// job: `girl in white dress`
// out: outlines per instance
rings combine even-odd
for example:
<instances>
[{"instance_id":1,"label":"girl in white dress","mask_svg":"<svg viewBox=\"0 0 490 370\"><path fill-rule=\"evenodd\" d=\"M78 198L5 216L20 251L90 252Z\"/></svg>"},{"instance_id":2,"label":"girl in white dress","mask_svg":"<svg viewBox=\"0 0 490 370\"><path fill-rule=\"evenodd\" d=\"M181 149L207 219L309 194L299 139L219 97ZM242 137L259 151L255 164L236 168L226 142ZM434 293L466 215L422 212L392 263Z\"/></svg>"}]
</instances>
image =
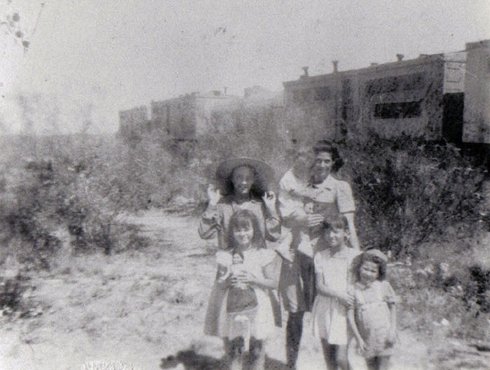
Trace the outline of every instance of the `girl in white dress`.
<instances>
[{"instance_id":1,"label":"girl in white dress","mask_svg":"<svg viewBox=\"0 0 490 370\"><path fill-rule=\"evenodd\" d=\"M393 353L396 336L396 306L397 298L394 291L389 282L385 280L386 274L387 257L380 251L375 249L364 252L355 268L355 283L353 287L354 304L348 311L348 319L357 343L351 342L357 345L357 351L365 358L368 370L388 370L390 357Z\"/></svg>"},{"instance_id":2,"label":"girl in white dress","mask_svg":"<svg viewBox=\"0 0 490 370\"><path fill-rule=\"evenodd\" d=\"M359 251L348 246L347 240L349 223L345 217L341 215L331 219L325 224L322 241L329 247L315 254L314 260L317 288L317 294L312 312L313 320L313 334L320 339L327 367L330 370L335 370L339 367L344 370L348 370L347 357L348 329L347 320L347 309L353 302L353 297L348 294L349 286L352 281L352 263Z\"/></svg>"},{"instance_id":3,"label":"girl in white dress","mask_svg":"<svg viewBox=\"0 0 490 370\"><path fill-rule=\"evenodd\" d=\"M271 299L272 290L277 289L281 260L277 253L266 248L257 217L250 210L238 210L230 219L227 239L228 249L217 253L218 265L232 273L224 280L219 278L218 282L225 291L225 296L222 302L217 320L218 335L228 343L227 353L231 361L231 369L242 369L245 350L250 347L250 369L264 369L265 355L265 341L273 334L275 326L275 320L273 307ZM243 289L244 285L253 289L257 300L257 306L250 309L233 312L227 309L227 297L232 287ZM233 269L233 256L239 252L243 257L243 262L240 269Z\"/></svg>"}]
</instances>

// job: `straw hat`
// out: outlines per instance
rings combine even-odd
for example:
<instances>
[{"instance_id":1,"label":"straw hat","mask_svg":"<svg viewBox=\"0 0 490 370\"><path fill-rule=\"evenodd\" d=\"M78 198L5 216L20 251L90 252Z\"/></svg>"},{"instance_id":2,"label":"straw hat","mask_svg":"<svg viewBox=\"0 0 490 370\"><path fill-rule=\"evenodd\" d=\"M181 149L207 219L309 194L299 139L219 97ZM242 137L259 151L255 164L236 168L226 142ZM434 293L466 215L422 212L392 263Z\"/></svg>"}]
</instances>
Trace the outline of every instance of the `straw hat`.
<instances>
[{"instance_id":1,"label":"straw hat","mask_svg":"<svg viewBox=\"0 0 490 370\"><path fill-rule=\"evenodd\" d=\"M255 181L251 191L256 191L257 195L261 195L269 190L270 185L274 179L274 170L266 163L256 159L244 157L234 158L228 159L220 163L216 172L216 177L217 183L222 193L226 195L231 194L233 191L231 180L231 176L235 168L243 166L246 166L254 169L255 175Z\"/></svg>"}]
</instances>

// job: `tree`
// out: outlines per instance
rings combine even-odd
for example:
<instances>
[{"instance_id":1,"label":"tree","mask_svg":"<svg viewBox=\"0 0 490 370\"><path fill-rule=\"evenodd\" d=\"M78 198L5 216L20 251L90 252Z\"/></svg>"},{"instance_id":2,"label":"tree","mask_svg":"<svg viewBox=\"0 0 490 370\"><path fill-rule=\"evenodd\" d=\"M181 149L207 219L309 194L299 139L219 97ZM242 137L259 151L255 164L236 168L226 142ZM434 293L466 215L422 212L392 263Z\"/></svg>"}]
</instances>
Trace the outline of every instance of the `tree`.
<instances>
[{"instance_id":1,"label":"tree","mask_svg":"<svg viewBox=\"0 0 490 370\"><path fill-rule=\"evenodd\" d=\"M21 23L21 18L18 12L13 11L9 11L0 17L0 27L3 32L6 36L13 36L15 42L21 44L25 52L29 47L30 43L27 39ZM12 1L10 0L5 1L10 5Z\"/></svg>"}]
</instances>

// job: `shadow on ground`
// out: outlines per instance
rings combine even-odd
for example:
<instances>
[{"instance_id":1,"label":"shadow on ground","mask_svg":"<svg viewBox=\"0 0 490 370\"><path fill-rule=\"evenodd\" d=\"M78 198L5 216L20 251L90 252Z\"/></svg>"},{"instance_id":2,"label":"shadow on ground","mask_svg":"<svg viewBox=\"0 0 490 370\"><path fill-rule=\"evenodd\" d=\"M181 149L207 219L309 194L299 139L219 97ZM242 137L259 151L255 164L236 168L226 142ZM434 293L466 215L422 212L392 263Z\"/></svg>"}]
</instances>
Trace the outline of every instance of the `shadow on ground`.
<instances>
[{"instance_id":1,"label":"shadow on ground","mask_svg":"<svg viewBox=\"0 0 490 370\"><path fill-rule=\"evenodd\" d=\"M227 370L228 368L226 358L217 359L213 357L196 353L194 350L178 351L177 354L168 356L162 359L160 365L160 369L174 369L181 363L186 370ZM266 358L265 368L273 370L287 370L286 365L279 361L270 358ZM243 366L245 370L247 369L247 366Z\"/></svg>"}]
</instances>

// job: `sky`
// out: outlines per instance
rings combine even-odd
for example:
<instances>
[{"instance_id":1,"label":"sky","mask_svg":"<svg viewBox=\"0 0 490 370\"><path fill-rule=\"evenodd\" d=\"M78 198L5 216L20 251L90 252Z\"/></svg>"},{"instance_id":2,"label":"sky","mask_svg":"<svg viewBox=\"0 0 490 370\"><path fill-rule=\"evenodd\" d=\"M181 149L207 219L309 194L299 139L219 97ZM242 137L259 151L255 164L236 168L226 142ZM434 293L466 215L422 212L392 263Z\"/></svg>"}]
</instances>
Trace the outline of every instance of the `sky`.
<instances>
[{"instance_id":1,"label":"sky","mask_svg":"<svg viewBox=\"0 0 490 370\"><path fill-rule=\"evenodd\" d=\"M85 130L103 133L115 132L118 128L118 111L196 91L222 90L226 85L228 94L243 95L243 88L258 85L274 91L282 91L282 82L297 79L303 72L301 67L309 66L310 75L330 73L332 69L331 60L339 60L339 70L364 67L373 62L383 63L396 60L396 53L403 53L408 60L419 55L463 50L466 43L490 38L490 0L313 0L294 1L284 0L54 0L0 0L0 23L6 14L20 14L19 24L30 44L26 52L12 35L5 34L5 27L0 28L0 132L7 133L29 130L40 132L60 131L64 133ZM29 123L24 119L19 104L30 101L28 110L34 119ZM19 96L29 97L20 101Z\"/></svg>"}]
</instances>

